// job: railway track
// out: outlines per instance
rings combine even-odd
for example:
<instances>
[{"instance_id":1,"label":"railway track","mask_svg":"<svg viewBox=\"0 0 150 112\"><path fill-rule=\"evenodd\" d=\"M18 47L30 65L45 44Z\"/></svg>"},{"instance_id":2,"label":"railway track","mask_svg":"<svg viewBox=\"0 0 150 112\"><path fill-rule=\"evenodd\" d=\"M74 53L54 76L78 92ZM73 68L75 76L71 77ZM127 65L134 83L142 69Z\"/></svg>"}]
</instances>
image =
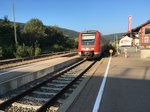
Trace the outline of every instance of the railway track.
<instances>
[{"instance_id":1,"label":"railway track","mask_svg":"<svg viewBox=\"0 0 150 112\"><path fill-rule=\"evenodd\" d=\"M88 70L94 65L95 61L86 61L84 60L60 72L55 74L54 77L47 77L42 83L38 84L27 90L15 96L15 95L9 99L5 101L3 101L0 105L0 110L4 110L6 112L53 112L58 110L59 106L61 104L61 100L59 103L58 100L63 97L64 98L68 97L69 92L67 95L63 94L70 90L71 89L69 88L77 86L77 83L84 74ZM53 105L55 105L55 108L52 108Z\"/></svg>"}]
</instances>

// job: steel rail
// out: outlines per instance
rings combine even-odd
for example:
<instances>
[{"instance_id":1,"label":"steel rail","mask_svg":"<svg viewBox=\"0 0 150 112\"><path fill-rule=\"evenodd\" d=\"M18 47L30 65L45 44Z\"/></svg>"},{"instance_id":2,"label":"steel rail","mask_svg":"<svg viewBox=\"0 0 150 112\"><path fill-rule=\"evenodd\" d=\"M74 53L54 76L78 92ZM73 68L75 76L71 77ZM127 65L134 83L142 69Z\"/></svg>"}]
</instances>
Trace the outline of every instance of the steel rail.
<instances>
[{"instance_id":1,"label":"steel rail","mask_svg":"<svg viewBox=\"0 0 150 112\"><path fill-rule=\"evenodd\" d=\"M0 110L4 110L11 106L11 104L15 102L25 96L33 91L38 88L44 85L50 81L54 80L55 79L66 72L81 64L87 60L83 60L79 62L61 71L53 75L55 76L51 77L45 81L37 85L36 85L33 87L29 89L22 93L21 93L18 95L9 99L8 100L3 102L3 103L0 104Z\"/></svg>"},{"instance_id":2,"label":"steel rail","mask_svg":"<svg viewBox=\"0 0 150 112\"><path fill-rule=\"evenodd\" d=\"M59 99L61 95L65 93L80 77L83 77L81 76L85 74L83 73L85 73L97 62L95 61L91 64L83 71L72 81L66 86L58 93L54 96L47 102L41 107L36 111L39 112L46 112L47 108L51 106L53 106L51 105L55 103L53 102L55 102Z\"/></svg>"}]
</instances>

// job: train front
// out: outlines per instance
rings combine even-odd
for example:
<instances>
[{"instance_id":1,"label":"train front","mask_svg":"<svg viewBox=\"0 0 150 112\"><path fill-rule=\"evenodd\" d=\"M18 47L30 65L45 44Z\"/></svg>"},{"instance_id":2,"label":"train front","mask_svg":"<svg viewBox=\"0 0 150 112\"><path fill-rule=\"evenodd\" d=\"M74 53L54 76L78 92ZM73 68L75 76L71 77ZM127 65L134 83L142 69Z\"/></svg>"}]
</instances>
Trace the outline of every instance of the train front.
<instances>
[{"instance_id":1,"label":"train front","mask_svg":"<svg viewBox=\"0 0 150 112\"><path fill-rule=\"evenodd\" d=\"M78 43L78 53L81 57L89 59L91 58L95 58L100 56L100 33L97 31L87 31L83 32L79 34Z\"/></svg>"}]
</instances>

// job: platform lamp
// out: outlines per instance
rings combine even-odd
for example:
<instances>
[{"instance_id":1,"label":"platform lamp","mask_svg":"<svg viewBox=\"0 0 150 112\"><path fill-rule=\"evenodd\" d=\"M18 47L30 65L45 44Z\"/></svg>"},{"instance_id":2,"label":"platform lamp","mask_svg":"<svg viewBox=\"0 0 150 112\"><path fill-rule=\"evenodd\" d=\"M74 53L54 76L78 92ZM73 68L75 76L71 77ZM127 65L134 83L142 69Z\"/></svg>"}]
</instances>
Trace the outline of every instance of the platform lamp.
<instances>
[{"instance_id":1,"label":"platform lamp","mask_svg":"<svg viewBox=\"0 0 150 112\"><path fill-rule=\"evenodd\" d=\"M15 42L16 46L18 43L17 39L16 26L15 17L15 13L14 0L12 0L13 8L13 14L14 26L14 32Z\"/></svg>"}]
</instances>

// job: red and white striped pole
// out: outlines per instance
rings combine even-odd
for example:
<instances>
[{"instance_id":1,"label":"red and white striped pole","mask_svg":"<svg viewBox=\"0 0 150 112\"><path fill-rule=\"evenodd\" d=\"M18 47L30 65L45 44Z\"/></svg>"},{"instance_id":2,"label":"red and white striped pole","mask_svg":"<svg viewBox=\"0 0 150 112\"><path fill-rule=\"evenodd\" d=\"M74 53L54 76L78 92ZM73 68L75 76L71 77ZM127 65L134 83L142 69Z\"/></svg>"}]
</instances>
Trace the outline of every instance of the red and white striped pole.
<instances>
[{"instance_id":1,"label":"red and white striped pole","mask_svg":"<svg viewBox=\"0 0 150 112\"><path fill-rule=\"evenodd\" d=\"M128 16L128 31L130 34L131 39L132 37L132 33L131 35L132 31L132 16Z\"/></svg>"},{"instance_id":2,"label":"red and white striped pole","mask_svg":"<svg viewBox=\"0 0 150 112\"><path fill-rule=\"evenodd\" d=\"M132 16L128 16L128 32L131 32L132 28Z\"/></svg>"}]
</instances>

